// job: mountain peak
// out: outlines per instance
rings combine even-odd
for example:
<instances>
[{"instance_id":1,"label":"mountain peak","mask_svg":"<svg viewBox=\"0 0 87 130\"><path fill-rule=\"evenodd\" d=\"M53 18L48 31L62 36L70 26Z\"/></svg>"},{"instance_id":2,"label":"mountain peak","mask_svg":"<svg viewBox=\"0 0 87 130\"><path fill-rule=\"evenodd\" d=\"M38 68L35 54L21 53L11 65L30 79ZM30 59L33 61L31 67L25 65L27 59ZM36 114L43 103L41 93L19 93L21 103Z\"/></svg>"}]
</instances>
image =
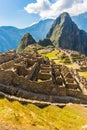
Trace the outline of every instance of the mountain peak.
<instances>
[{"instance_id":1,"label":"mountain peak","mask_svg":"<svg viewBox=\"0 0 87 130\"><path fill-rule=\"evenodd\" d=\"M56 18L56 19L52 25L47 35L47 38L49 38L52 34L53 31L56 26L61 27L59 28L63 28L63 27L67 25L65 24L71 24L72 22L72 20L70 16L67 12L63 12L60 16Z\"/></svg>"},{"instance_id":2,"label":"mountain peak","mask_svg":"<svg viewBox=\"0 0 87 130\"><path fill-rule=\"evenodd\" d=\"M26 33L22 38L18 46L17 52L23 51L23 49L24 49L29 45L37 43L36 42L30 33Z\"/></svg>"},{"instance_id":3,"label":"mountain peak","mask_svg":"<svg viewBox=\"0 0 87 130\"><path fill-rule=\"evenodd\" d=\"M65 17L70 17L69 13L65 12L63 12L63 14L62 12L60 16Z\"/></svg>"},{"instance_id":4,"label":"mountain peak","mask_svg":"<svg viewBox=\"0 0 87 130\"><path fill-rule=\"evenodd\" d=\"M68 23L72 21L70 16L67 12L63 12L55 21L54 24L62 24L66 22L68 22Z\"/></svg>"},{"instance_id":5,"label":"mountain peak","mask_svg":"<svg viewBox=\"0 0 87 130\"><path fill-rule=\"evenodd\" d=\"M47 35L47 38L50 38L51 42L52 41L54 45L58 47L58 46L64 49L67 49L74 50L78 51L87 55L87 33L83 31L80 30L77 26L72 20L69 14L65 12L61 14L54 22L49 31Z\"/></svg>"}]
</instances>

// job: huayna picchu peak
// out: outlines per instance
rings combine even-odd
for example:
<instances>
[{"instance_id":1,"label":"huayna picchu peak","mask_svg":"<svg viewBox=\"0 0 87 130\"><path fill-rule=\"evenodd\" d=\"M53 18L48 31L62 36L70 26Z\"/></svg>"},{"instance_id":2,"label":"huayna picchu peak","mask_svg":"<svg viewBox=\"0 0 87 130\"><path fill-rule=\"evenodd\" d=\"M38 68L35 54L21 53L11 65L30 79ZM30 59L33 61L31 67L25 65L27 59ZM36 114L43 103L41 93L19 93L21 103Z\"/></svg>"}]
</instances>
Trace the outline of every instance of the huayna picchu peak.
<instances>
[{"instance_id":1,"label":"huayna picchu peak","mask_svg":"<svg viewBox=\"0 0 87 130\"><path fill-rule=\"evenodd\" d=\"M31 45L36 43L36 42L30 33L26 33L21 40L18 46L17 52L23 51L28 45Z\"/></svg>"},{"instance_id":2,"label":"huayna picchu peak","mask_svg":"<svg viewBox=\"0 0 87 130\"><path fill-rule=\"evenodd\" d=\"M77 25L73 22L69 14L65 12L63 13L55 20L50 29L47 35L47 38L51 38L50 39L53 43L55 46L60 47L64 49L66 49L75 50L80 52L86 55L87 55L87 33L84 31L79 29Z\"/></svg>"}]
</instances>

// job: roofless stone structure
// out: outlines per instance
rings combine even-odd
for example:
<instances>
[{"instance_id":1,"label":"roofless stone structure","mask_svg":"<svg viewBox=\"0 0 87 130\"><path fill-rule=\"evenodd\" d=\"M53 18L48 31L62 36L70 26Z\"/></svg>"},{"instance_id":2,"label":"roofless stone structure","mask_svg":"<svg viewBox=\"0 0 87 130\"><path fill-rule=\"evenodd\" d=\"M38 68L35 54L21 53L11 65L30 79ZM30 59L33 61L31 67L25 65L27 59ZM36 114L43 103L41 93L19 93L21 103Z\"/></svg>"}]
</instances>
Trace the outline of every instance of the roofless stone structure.
<instances>
[{"instance_id":1,"label":"roofless stone structure","mask_svg":"<svg viewBox=\"0 0 87 130\"><path fill-rule=\"evenodd\" d=\"M81 85L78 79L72 70L63 65L58 65L53 62L54 61L49 61L49 59L48 58L44 58L40 55L36 53L37 54L32 55L31 53L16 53L15 51L11 51L4 54L0 54L0 91L6 94L12 95L18 97L24 98L26 99L30 99L34 100L51 102L56 103L61 103L59 102L66 103L70 102L79 103L87 103L87 95L84 95L81 90ZM4 59L3 57L4 55Z\"/></svg>"}]
</instances>

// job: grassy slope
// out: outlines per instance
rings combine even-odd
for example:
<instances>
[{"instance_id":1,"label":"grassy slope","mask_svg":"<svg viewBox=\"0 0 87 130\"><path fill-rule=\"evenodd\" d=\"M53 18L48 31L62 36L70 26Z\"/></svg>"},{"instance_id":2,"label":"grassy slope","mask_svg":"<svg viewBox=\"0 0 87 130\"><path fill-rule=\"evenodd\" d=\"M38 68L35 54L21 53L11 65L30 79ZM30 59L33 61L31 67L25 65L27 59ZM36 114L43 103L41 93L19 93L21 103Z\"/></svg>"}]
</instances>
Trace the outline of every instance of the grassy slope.
<instances>
[{"instance_id":1,"label":"grassy slope","mask_svg":"<svg viewBox=\"0 0 87 130\"><path fill-rule=\"evenodd\" d=\"M0 130L11 130L12 127L12 130L15 130L14 128L16 128L16 130L37 130L41 129L42 130L56 130L56 128L59 128L61 130L80 130L82 126L86 124L87 122L87 108L74 104L73 106L72 104L67 106L63 108L60 108L56 106L50 106L41 109L31 104L22 105L22 104L16 101L12 102L11 102L4 98L5 99L0 99ZM1 129L2 128L4 129Z\"/></svg>"}]
</instances>

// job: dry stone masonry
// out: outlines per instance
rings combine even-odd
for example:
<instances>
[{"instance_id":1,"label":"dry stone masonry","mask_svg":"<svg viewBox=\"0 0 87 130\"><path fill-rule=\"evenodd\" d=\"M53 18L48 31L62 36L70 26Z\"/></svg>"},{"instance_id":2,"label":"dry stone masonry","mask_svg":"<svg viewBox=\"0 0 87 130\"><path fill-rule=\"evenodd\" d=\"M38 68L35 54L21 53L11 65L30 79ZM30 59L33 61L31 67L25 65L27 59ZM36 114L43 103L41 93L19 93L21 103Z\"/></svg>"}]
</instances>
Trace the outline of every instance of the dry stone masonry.
<instances>
[{"instance_id":1,"label":"dry stone masonry","mask_svg":"<svg viewBox=\"0 0 87 130\"><path fill-rule=\"evenodd\" d=\"M47 58L44 58L40 55L34 52L34 54L28 53L19 53L17 54L13 49L5 54L0 54L0 91L5 93L6 94L14 95L15 96L28 99L43 101L58 102L65 102L63 103L71 102L80 103L82 102L87 103L86 101L87 99L87 95L85 95L82 93L80 85L79 80L77 80L78 76L76 78L74 75L73 71L70 70L70 69L63 65L58 65L51 61ZM3 57L4 55L4 59Z\"/></svg>"}]
</instances>

